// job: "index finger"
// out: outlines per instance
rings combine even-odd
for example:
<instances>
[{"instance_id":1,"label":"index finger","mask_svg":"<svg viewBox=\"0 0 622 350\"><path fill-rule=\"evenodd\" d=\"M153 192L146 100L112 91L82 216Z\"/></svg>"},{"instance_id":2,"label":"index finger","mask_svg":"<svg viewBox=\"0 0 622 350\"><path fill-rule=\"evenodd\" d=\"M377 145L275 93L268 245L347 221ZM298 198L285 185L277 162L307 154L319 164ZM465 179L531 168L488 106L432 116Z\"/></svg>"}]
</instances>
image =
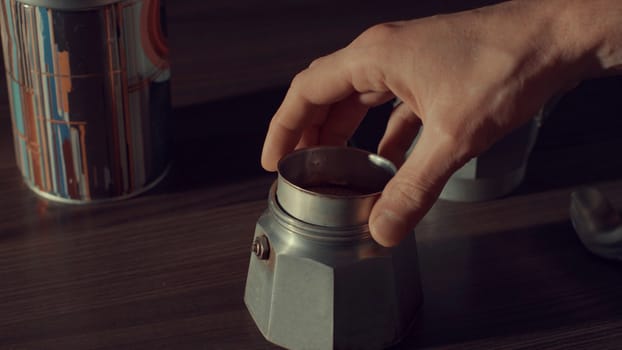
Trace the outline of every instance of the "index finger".
<instances>
[{"instance_id":1,"label":"index finger","mask_svg":"<svg viewBox=\"0 0 622 350\"><path fill-rule=\"evenodd\" d=\"M330 105L345 98L355 91L351 81L351 75L345 61L342 52L338 51L313 62L310 67L299 73L294 78L284 99L271 121L263 147L261 163L266 170L275 171L278 161L286 154L294 150L300 139L304 130L314 123L321 124L326 118Z\"/></svg>"}]
</instances>

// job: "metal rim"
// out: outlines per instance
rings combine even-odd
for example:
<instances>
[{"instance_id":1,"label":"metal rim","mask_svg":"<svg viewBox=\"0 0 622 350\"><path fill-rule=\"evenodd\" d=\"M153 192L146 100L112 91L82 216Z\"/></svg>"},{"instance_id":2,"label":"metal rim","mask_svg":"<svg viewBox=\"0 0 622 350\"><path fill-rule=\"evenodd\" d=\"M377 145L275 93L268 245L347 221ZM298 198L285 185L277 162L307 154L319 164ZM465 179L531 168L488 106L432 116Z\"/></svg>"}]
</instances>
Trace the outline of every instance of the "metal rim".
<instances>
[{"instance_id":1,"label":"metal rim","mask_svg":"<svg viewBox=\"0 0 622 350\"><path fill-rule=\"evenodd\" d=\"M378 155L357 148L349 147L324 146L310 148L300 149L290 153L280 160L277 165L277 170L280 178L290 186L295 188L300 191L311 194L317 194L314 192L294 183L285 175L283 170L285 163L300 154L307 153L311 151L326 151L347 150L349 153L362 155L368 158L370 162L380 168L383 168L394 174L397 170L391 161ZM376 191L359 195L340 195L322 194L323 197L334 198L359 198L372 196L380 194L381 190Z\"/></svg>"},{"instance_id":2,"label":"metal rim","mask_svg":"<svg viewBox=\"0 0 622 350\"><path fill-rule=\"evenodd\" d=\"M293 217L309 224L328 227L338 227L359 226L367 223L372 208L385 186L395 173L395 168L391 162L379 156L360 149L343 147L314 147L300 150L285 156L278 164L279 175L277 180L278 184L276 191L277 202L283 210Z\"/></svg>"},{"instance_id":3,"label":"metal rim","mask_svg":"<svg viewBox=\"0 0 622 350\"><path fill-rule=\"evenodd\" d=\"M271 187L268 200L268 208L279 224L288 228L289 231L308 239L330 243L340 244L349 243L356 241L371 239L371 235L367 224L347 227L327 227L310 224L294 217L287 213L278 203L276 198L277 182L275 181Z\"/></svg>"}]
</instances>

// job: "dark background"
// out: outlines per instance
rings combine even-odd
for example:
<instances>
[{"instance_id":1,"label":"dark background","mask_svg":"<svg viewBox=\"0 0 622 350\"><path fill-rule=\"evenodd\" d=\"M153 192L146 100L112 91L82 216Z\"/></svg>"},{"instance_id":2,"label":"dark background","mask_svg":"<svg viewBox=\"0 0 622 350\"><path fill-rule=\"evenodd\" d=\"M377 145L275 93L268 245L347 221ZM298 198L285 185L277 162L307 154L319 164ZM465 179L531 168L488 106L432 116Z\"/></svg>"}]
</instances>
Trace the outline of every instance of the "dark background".
<instances>
[{"instance_id":1,"label":"dark background","mask_svg":"<svg viewBox=\"0 0 622 350\"><path fill-rule=\"evenodd\" d=\"M170 44L174 74L173 80L174 84L173 101L175 105L182 106L216 100L220 98L234 96L287 85L294 74L308 65L312 59L329 53L346 45L365 29L376 23L422 17L439 13L458 11L499 1L470 0L408 1L400 0L378 1L356 1L352 0L332 1L325 0L313 1L306 0L294 1L279 0L273 1L222 1L185 0L167 2Z\"/></svg>"}]
</instances>

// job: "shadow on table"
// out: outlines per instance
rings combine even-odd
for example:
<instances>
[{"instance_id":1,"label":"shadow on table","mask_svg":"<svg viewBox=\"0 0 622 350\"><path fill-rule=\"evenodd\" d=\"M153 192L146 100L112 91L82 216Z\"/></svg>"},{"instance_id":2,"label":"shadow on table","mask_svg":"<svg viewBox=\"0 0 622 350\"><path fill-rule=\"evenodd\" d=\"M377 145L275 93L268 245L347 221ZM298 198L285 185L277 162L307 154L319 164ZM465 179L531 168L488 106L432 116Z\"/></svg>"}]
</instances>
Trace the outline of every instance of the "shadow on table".
<instances>
[{"instance_id":1,"label":"shadow on table","mask_svg":"<svg viewBox=\"0 0 622 350\"><path fill-rule=\"evenodd\" d=\"M605 321L619 321L619 312L622 308L622 293L621 264L604 260L590 254L581 244L569 223L564 222L518 230L470 237L465 236L431 244L419 244L419 256L424 294L424 304L412 333L395 349L408 349L416 346L445 346L471 343L493 347L525 341L526 346L538 340L562 339L587 325ZM556 332L564 334L558 339L550 334ZM598 337L598 331L591 331L590 336Z\"/></svg>"}]
</instances>

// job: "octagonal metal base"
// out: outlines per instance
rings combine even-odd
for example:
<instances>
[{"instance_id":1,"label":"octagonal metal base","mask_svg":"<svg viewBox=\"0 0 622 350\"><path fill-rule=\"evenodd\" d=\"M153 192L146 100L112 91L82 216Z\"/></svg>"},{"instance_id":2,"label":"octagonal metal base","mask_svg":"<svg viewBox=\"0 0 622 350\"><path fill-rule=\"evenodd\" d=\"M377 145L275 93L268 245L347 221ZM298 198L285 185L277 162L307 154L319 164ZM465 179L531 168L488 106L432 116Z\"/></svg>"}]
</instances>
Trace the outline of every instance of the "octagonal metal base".
<instances>
[{"instance_id":1,"label":"octagonal metal base","mask_svg":"<svg viewBox=\"0 0 622 350\"><path fill-rule=\"evenodd\" d=\"M269 255L265 259L253 254L250 260L244 299L248 309L259 329L267 340L289 349L348 349L375 350L390 346L401 340L411 325L422 300L416 245L414 233L408 237L397 247L387 248L380 246L366 234L354 239L343 239L343 235L330 236L325 233L328 228L302 223L282 212L273 197L271 206L260 218L256 227L255 237L266 237L270 247Z\"/></svg>"}]
</instances>

